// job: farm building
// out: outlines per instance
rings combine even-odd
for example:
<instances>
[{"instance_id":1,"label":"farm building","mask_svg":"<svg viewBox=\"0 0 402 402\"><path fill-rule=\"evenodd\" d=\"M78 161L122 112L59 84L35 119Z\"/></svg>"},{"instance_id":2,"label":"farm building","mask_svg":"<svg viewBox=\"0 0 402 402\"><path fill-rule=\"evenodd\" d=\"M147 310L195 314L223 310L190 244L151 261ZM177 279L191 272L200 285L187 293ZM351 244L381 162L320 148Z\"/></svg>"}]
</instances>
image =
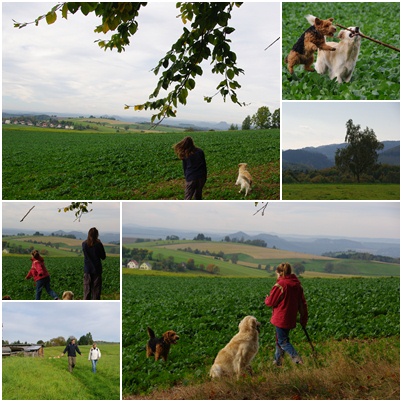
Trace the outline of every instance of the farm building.
<instances>
[{"instance_id":1,"label":"farm building","mask_svg":"<svg viewBox=\"0 0 402 402\"><path fill-rule=\"evenodd\" d=\"M44 355L44 349L43 345L8 345L2 347L2 357L13 356L18 355L22 355L26 357L43 357Z\"/></svg>"},{"instance_id":2,"label":"farm building","mask_svg":"<svg viewBox=\"0 0 402 402\"><path fill-rule=\"evenodd\" d=\"M127 268L136 269L140 268L139 267L139 263L138 262L134 260L130 260L127 264Z\"/></svg>"},{"instance_id":3,"label":"farm building","mask_svg":"<svg viewBox=\"0 0 402 402\"><path fill-rule=\"evenodd\" d=\"M141 264L139 269L142 270L152 270L152 266L149 262L145 262Z\"/></svg>"}]
</instances>

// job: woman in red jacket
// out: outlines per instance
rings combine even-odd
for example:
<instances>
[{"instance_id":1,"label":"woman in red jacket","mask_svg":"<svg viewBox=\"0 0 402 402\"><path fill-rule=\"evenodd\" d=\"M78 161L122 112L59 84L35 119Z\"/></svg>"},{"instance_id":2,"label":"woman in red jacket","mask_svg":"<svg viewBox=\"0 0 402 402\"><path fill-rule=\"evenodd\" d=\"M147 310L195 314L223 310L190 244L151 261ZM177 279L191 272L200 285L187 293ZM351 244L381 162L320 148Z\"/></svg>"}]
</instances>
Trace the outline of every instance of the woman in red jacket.
<instances>
[{"instance_id":1,"label":"woman in red jacket","mask_svg":"<svg viewBox=\"0 0 402 402\"><path fill-rule=\"evenodd\" d=\"M36 290L35 297L36 301L41 299L41 294L44 287L48 294L55 300L59 299L57 295L50 287L50 276L45 266L43 257L41 256L37 250L33 250L31 254L32 254L31 260L32 264L31 268L25 279L33 278L35 282L36 286Z\"/></svg>"},{"instance_id":2,"label":"woman in red jacket","mask_svg":"<svg viewBox=\"0 0 402 402\"><path fill-rule=\"evenodd\" d=\"M265 303L268 306L273 308L271 322L276 328L276 344L275 359L274 363L279 366L281 365L285 352L289 354L294 362L298 364L303 364L301 359L289 340L289 334L290 330L296 327L298 312L300 315L300 322L303 327L307 325L308 315L307 304L304 295L303 289L296 275L292 274L292 269L290 263L282 263L276 268L277 280L271 291L269 296L266 296Z\"/></svg>"}]
</instances>

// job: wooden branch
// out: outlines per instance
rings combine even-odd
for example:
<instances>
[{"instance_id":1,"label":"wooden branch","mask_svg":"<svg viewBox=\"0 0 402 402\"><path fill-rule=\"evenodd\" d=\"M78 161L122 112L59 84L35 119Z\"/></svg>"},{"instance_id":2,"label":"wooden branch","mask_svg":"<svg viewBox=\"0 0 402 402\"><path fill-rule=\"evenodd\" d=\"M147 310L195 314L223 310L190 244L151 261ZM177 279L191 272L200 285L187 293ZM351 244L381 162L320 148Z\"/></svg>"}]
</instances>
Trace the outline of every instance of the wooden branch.
<instances>
[{"instance_id":1,"label":"wooden branch","mask_svg":"<svg viewBox=\"0 0 402 402\"><path fill-rule=\"evenodd\" d=\"M398 52L401 50L391 45L386 44L378 40L372 38L359 32L358 35L359 35L364 38L372 41L376 43L389 48ZM341 28L345 29L354 33L352 30L339 24L334 24L337 26Z\"/></svg>"},{"instance_id":2,"label":"wooden branch","mask_svg":"<svg viewBox=\"0 0 402 402\"><path fill-rule=\"evenodd\" d=\"M20 221L21 223L32 210L35 206L34 206L32 207L31 207L27 213L25 215Z\"/></svg>"},{"instance_id":3,"label":"wooden branch","mask_svg":"<svg viewBox=\"0 0 402 402\"><path fill-rule=\"evenodd\" d=\"M279 37L267 47L263 50L265 51L270 47L281 38Z\"/></svg>"}]
</instances>

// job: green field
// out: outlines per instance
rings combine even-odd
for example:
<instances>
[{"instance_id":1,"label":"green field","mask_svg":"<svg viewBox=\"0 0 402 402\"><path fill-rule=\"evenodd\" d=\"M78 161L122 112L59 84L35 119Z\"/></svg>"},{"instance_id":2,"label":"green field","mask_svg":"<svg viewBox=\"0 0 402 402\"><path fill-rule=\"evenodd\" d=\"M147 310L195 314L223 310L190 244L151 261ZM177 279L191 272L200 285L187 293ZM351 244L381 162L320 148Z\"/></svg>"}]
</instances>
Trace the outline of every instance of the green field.
<instances>
[{"instance_id":1,"label":"green field","mask_svg":"<svg viewBox=\"0 0 402 402\"><path fill-rule=\"evenodd\" d=\"M284 62L282 66L282 99L318 100L326 99L347 100L400 100L400 66L399 53L395 51L366 39L362 37L360 54L350 83L337 84L336 80L332 81L327 75L320 75L315 72L305 72L302 66L296 66L294 76L291 76ZM282 46L282 54L284 59L303 32L310 26L304 16L310 14L323 19L334 17L334 22L347 27L352 26L359 26L362 33L370 37L394 46L400 49L400 2L394 2L314 2L310 3L300 2L284 2L282 6L282 29L283 33ZM387 21L387 23L377 23L380 21ZM337 28L338 33L341 28Z\"/></svg>"},{"instance_id":2,"label":"green field","mask_svg":"<svg viewBox=\"0 0 402 402\"><path fill-rule=\"evenodd\" d=\"M51 287L58 295L61 298L63 292L69 290L73 292L76 299L83 299L83 284L84 262L82 257L45 257L45 265L49 272L51 279ZM12 300L33 300L35 297L35 286L32 279L26 281L25 277L31 268L31 261L29 255L12 256L7 255L3 255L2 260L2 294L11 296ZM102 290L101 299L106 300L116 300L120 299L120 258L108 256L102 263L103 267L102 282ZM42 293L42 300L51 300L45 289Z\"/></svg>"},{"instance_id":3,"label":"green field","mask_svg":"<svg viewBox=\"0 0 402 402\"><path fill-rule=\"evenodd\" d=\"M219 276L257 277L266 278L274 276L273 272L268 272L264 269L267 264L274 268L285 260L291 264L302 263L309 275L325 273L325 266L329 261L333 263L333 277L341 275L384 276L400 276L400 265L373 261L346 259L338 259L280 250L264 247L251 246L237 243L184 241L156 241L154 242L123 244L127 248L141 248L153 250L153 259L172 257L176 263L185 262L192 258L198 267L201 263L205 266L211 263L216 264L219 268ZM204 251L217 252L222 251L229 257L234 251L238 256L238 261L235 265L229 261L215 260L214 257L182 251L177 249L187 247ZM135 273L135 270L125 269L124 273ZM258 269L259 263L263 269Z\"/></svg>"},{"instance_id":4,"label":"green field","mask_svg":"<svg viewBox=\"0 0 402 402\"><path fill-rule=\"evenodd\" d=\"M250 381L259 386L267 381L275 383L280 374L272 366L274 347L274 328L269 322L272 313L264 304L265 297L275 282L275 278L225 278L189 277L164 274L159 276L149 275L123 275L123 327L122 331L123 345L123 395L139 395L162 389L171 390L176 386L180 389L197 385L213 386L207 374L216 354L236 332L239 321L246 315L254 315L262 324L260 336L260 349L252 365L254 372L253 379L238 383L230 382L232 388L250 387ZM399 305L399 278L355 279L301 279L309 309L308 331L316 346L320 360L319 372L332 371L341 360L333 361L333 357L344 347L348 350L343 357L363 365L363 350L367 350L372 359L383 356L383 350L396 371L399 365L397 349L400 324ZM149 325L158 336L171 328L181 336L178 344L172 346L168 362L156 361L145 356L145 345L148 339L146 329ZM303 382L315 370L310 348L299 326L292 333L292 342L305 361L305 371L296 370L288 360L285 369L288 376L302 376L297 382ZM320 399L314 394L319 388L321 393L327 385L322 383L320 387L315 386L311 389L299 389L304 399ZM378 368L370 366L364 376L374 376ZM211 394L209 399L231 399L229 392L225 397ZM252 399L271 399L269 393L257 395ZM160 399L170 399L169 391L164 391ZM348 389L356 383L356 378L349 378ZM386 338L378 347L374 341ZM208 399L200 398L195 394L194 399ZM327 394L324 399L332 397Z\"/></svg>"},{"instance_id":5,"label":"green field","mask_svg":"<svg viewBox=\"0 0 402 402\"><path fill-rule=\"evenodd\" d=\"M183 138L184 133L118 133L74 132L70 131L20 127L3 127L2 139L3 149L3 179L2 186L4 200L38 199L59 200L72 199L113 200L150 199L184 199L184 178L181 161L175 156L172 146ZM239 189L235 184L238 172L238 163L247 162L255 184L249 198L256 199L279 199L280 187L279 156L279 129L261 130L191 133L196 145L205 150L208 172L208 180L204 190L204 198L216 200L235 199L244 199L244 195L238 193Z\"/></svg>"},{"instance_id":6,"label":"green field","mask_svg":"<svg viewBox=\"0 0 402 402\"><path fill-rule=\"evenodd\" d=\"M355 184L282 184L282 199L285 200L400 200L400 184L371 184L357 183Z\"/></svg>"},{"instance_id":7,"label":"green field","mask_svg":"<svg viewBox=\"0 0 402 402\"><path fill-rule=\"evenodd\" d=\"M77 363L72 375L68 371L68 362L67 357L57 358L63 351L64 347L46 347L44 351L44 357L21 357L15 356L2 359L2 400L120 400L120 344L99 344L102 354L97 366L97 374L92 374L91 369L91 363L87 359L90 346L79 346L83 356L77 356Z\"/></svg>"}]
</instances>

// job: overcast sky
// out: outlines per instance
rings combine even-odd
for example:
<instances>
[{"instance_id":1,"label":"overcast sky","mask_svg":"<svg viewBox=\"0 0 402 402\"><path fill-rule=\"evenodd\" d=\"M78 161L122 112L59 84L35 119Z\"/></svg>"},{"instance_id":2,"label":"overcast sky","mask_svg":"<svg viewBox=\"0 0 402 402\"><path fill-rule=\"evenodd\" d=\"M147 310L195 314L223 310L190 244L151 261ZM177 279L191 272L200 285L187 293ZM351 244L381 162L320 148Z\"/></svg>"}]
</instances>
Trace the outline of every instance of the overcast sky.
<instances>
[{"instance_id":1,"label":"overcast sky","mask_svg":"<svg viewBox=\"0 0 402 402\"><path fill-rule=\"evenodd\" d=\"M204 202L149 202L123 203L122 210L122 219L123 225L130 224L153 227L172 228L210 232L225 233L243 231L249 234L266 233L330 236L377 238L392 238L399 239L400 233L400 207L399 202L294 202L270 202L263 216L254 214L262 204L255 206L253 202Z\"/></svg>"},{"instance_id":2,"label":"overcast sky","mask_svg":"<svg viewBox=\"0 0 402 402\"><path fill-rule=\"evenodd\" d=\"M45 13L56 3L37 3L3 2L3 109L13 109L43 112L59 112L100 115L105 114L115 114L123 116L150 116L149 112L136 112L123 109L125 104L134 105L146 101L156 86L157 78L151 71L181 34L183 26L174 2L151 2L139 12L139 30L131 40L131 45L122 53L101 50L94 40L110 37L92 32L101 20L92 15L85 17L79 12L69 16L67 22L59 16L55 24L48 26L44 20L37 27L33 24L21 29L13 28L13 19L19 22L28 22ZM242 87L238 92L239 101L251 104L242 108L229 101L225 103L216 96L210 105L203 101L203 96L210 96L216 93L216 87L223 78L210 72L210 62L205 62L201 65L205 73L201 79L197 78L196 89L189 94L187 106L178 108L178 118L233 123L241 123L247 115L253 115L260 106L268 106L271 111L279 108L280 92L280 40L269 49L263 50L281 35L280 6L278 2L246 2L238 9L234 9L230 23L236 30L231 36L232 40L232 50L237 54L238 67L245 69L245 74L238 79Z\"/></svg>"},{"instance_id":3,"label":"overcast sky","mask_svg":"<svg viewBox=\"0 0 402 402\"><path fill-rule=\"evenodd\" d=\"M69 211L65 213L63 211L59 213L58 209L70 205L68 201L56 201L9 202L3 201L2 206L2 224L3 228L20 228L21 232L30 230L45 231L55 231L59 230L70 231L81 231L85 233L92 227L96 227L102 239L102 233L110 232L115 233L120 233L120 202L93 202L87 207L93 211L83 216L80 221L76 220L74 212ZM34 205L34 207L25 218L22 223L21 220Z\"/></svg>"},{"instance_id":4,"label":"overcast sky","mask_svg":"<svg viewBox=\"0 0 402 402\"><path fill-rule=\"evenodd\" d=\"M373 129L379 141L390 140L400 140L400 102L326 102L320 101L318 102L282 102L282 150L297 149L312 146L317 146L343 143L346 135L346 123L349 119L353 120L354 125L360 125L362 130L368 127Z\"/></svg>"},{"instance_id":5,"label":"overcast sky","mask_svg":"<svg viewBox=\"0 0 402 402\"><path fill-rule=\"evenodd\" d=\"M17 341L35 343L39 340L47 341L58 336L68 337L73 336L78 339L90 332L94 340L100 340L114 342L120 342L120 302L106 302L100 301L92 302L64 301L44 302L39 301L31 302L12 302L2 302L3 340L7 340L11 343Z\"/></svg>"}]
</instances>

